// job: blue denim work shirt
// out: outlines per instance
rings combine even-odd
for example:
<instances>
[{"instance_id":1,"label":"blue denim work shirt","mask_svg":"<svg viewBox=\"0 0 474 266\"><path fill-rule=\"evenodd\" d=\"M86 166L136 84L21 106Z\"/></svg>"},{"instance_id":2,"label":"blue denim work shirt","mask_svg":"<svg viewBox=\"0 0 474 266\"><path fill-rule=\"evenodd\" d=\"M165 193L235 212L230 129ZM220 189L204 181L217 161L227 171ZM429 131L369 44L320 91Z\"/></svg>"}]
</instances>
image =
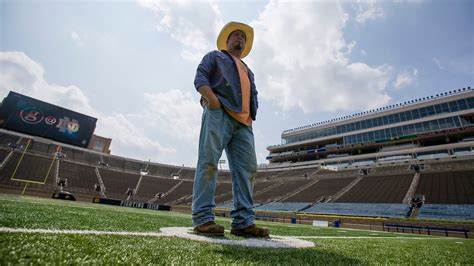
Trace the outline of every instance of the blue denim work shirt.
<instances>
[{"instance_id":1,"label":"blue denim work shirt","mask_svg":"<svg viewBox=\"0 0 474 266\"><path fill-rule=\"evenodd\" d=\"M242 112L242 94L239 73L236 64L231 55L224 51L219 51L215 50L210 52L205 55L198 67L195 78L194 83L196 90L203 85L207 85L211 87L223 106L235 112ZM248 76L251 88L250 97L250 113L252 120L256 120L256 115L258 107L257 91L254 80L254 74L245 63L244 63L248 70Z\"/></svg>"}]
</instances>

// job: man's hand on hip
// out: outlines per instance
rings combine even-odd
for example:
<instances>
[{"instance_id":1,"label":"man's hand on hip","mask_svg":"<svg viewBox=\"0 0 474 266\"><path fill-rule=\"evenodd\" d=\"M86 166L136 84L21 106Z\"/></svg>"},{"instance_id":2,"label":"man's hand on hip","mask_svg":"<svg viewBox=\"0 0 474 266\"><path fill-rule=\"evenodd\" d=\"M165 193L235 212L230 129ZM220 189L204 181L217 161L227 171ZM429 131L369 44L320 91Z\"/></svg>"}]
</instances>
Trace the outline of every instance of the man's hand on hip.
<instances>
[{"instance_id":1,"label":"man's hand on hip","mask_svg":"<svg viewBox=\"0 0 474 266\"><path fill-rule=\"evenodd\" d=\"M207 105L209 109L218 109L222 108L222 105L217 97L209 86L204 85L200 87L199 88L198 90L200 93L204 98L204 105L208 104Z\"/></svg>"},{"instance_id":2,"label":"man's hand on hip","mask_svg":"<svg viewBox=\"0 0 474 266\"><path fill-rule=\"evenodd\" d=\"M217 97L215 97L209 102L208 103L208 108L211 109L218 109L222 108L222 105Z\"/></svg>"}]
</instances>

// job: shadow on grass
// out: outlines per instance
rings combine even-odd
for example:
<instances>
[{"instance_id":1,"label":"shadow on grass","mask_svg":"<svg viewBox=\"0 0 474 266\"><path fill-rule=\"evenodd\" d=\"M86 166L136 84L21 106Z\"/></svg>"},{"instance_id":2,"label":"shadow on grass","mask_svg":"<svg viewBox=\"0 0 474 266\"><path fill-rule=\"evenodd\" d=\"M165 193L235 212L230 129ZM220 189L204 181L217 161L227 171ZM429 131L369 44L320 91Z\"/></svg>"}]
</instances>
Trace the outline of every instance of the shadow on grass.
<instances>
[{"instance_id":1,"label":"shadow on grass","mask_svg":"<svg viewBox=\"0 0 474 266\"><path fill-rule=\"evenodd\" d=\"M294 248L254 248L234 246L222 245L222 248L214 251L215 255L222 256L227 258L232 261L240 264L243 263L250 263L278 265L282 264L285 265L305 265L310 264L314 265L335 264L349 264L353 265L362 263L358 260L342 256L338 254L330 252L318 250L318 243L314 248L302 248L298 249Z\"/></svg>"},{"instance_id":2,"label":"shadow on grass","mask_svg":"<svg viewBox=\"0 0 474 266\"><path fill-rule=\"evenodd\" d=\"M191 230L188 231L189 234L198 236L205 237L211 239L218 240L222 240L226 241L229 240L240 241L247 240L247 238L233 235L227 232L225 232L223 236L217 235L210 235L200 234L195 232Z\"/></svg>"}]
</instances>

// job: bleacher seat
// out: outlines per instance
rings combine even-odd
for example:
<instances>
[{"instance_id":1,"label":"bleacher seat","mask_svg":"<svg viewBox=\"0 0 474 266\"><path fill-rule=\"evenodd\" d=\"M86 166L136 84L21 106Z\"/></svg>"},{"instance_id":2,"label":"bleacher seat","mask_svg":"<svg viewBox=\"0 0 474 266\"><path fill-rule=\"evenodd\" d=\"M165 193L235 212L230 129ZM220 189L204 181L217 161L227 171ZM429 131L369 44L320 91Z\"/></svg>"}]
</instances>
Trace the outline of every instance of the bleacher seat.
<instances>
[{"instance_id":1,"label":"bleacher seat","mask_svg":"<svg viewBox=\"0 0 474 266\"><path fill-rule=\"evenodd\" d=\"M474 156L474 151L470 150L465 150L461 151L455 151L454 155L457 157L470 156Z\"/></svg>"},{"instance_id":2,"label":"bleacher seat","mask_svg":"<svg viewBox=\"0 0 474 266\"><path fill-rule=\"evenodd\" d=\"M125 199L129 196L126 193L129 188L134 190L137 185L139 178L139 173L134 173L136 174L112 170L107 169L99 168L99 172L107 191L107 196L111 198L121 199Z\"/></svg>"},{"instance_id":3,"label":"bleacher seat","mask_svg":"<svg viewBox=\"0 0 474 266\"><path fill-rule=\"evenodd\" d=\"M421 207L417 217L425 219L450 220L474 220L474 205L460 204L426 204Z\"/></svg>"},{"instance_id":4,"label":"bleacher seat","mask_svg":"<svg viewBox=\"0 0 474 266\"><path fill-rule=\"evenodd\" d=\"M375 163L373 160L368 160L364 161L360 161L352 163L351 166L355 167L370 166Z\"/></svg>"},{"instance_id":5,"label":"bleacher seat","mask_svg":"<svg viewBox=\"0 0 474 266\"><path fill-rule=\"evenodd\" d=\"M264 203L272 199L276 198L281 197L291 192L308 183L310 181L302 179L300 180L288 180L284 182L282 182L278 185L269 190L266 191L262 193L254 193L254 202L257 203Z\"/></svg>"},{"instance_id":6,"label":"bleacher seat","mask_svg":"<svg viewBox=\"0 0 474 266\"><path fill-rule=\"evenodd\" d=\"M406 175L380 176L381 175L373 176L366 176L345 194L339 198L336 202L343 203L402 203L413 178L414 174L404 174Z\"/></svg>"},{"instance_id":7,"label":"bleacher seat","mask_svg":"<svg viewBox=\"0 0 474 266\"><path fill-rule=\"evenodd\" d=\"M7 134L1 133L0 134L0 145L6 147L8 147L8 144L11 143L16 143L18 141L19 137Z\"/></svg>"},{"instance_id":8,"label":"bleacher seat","mask_svg":"<svg viewBox=\"0 0 474 266\"><path fill-rule=\"evenodd\" d=\"M0 188L7 190L22 190L25 183L11 180L15 170L15 178L43 182L48 174L45 184L29 184L27 191L31 190L48 195L57 188L56 179L56 167L59 162L58 178L67 179L66 190L76 195L80 194L83 200L90 201L91 197L106 194L107 197L127 198L127 190L136 188L142 172L139 170L145 170L139 187L132 199L140 201L150 201L168 204L190 204L195 168L140 161L123 157L105 154L65 145L60 152L66 155L59 161L52 155L57 151L56 146L40 138L22 138L4 133L0 133L0 161L4 161L8 154L12 155L0 169ZM306 162L275 164L276 168L270 166L260 167L255 178L253 190L256 210L280 211L293 211L308 207L308 202L325 202L333 196L336 203L318 204L308 209L307 212L346 215L395 217L404 217L408 211L406 205L401 204L413 179L414 173L407 164L381 166L380 162L375 164L369 159L364 159L351 165L341 165L352 170L332 171L314 166L295 169L294 165ZM418 159L439 159L424 161L419 181L415 194L424 196L426 200L418 217L430 219L445 219L472 220L474 197L474 173L470 156L474 154L471 147L454 150L453 159L448 153L441 151L419 154ZM231 178L230 171L219 171L218 185L216 189L215 200L219 207L232 208ZM370 162L372 169L347 191L343 189L357 177L359 170L354 166L362 167ZM17 164L29 140L30 143L21 164ZM105 189L99 192L95 189L102 179ZM10 143L18 143L18 147L12 152ZM390 157L391 162L408 158ZM178 179L173 179L172 174L179 174ZM99 168L100 180L96 173ZM279 201L266 204L270 201Z\"/></svg>"},{"instance_id":9,"label":"bleacher seat","mask_svg":"<svg viewBox=\"0 0 474 266\"><path fill-rule=\"evenodd\" d=\"M173 173L177 173L182 167L178 166L165 165L159 164L150 164L148 168L150 175L163 177L170 178Z\"/></svg>"},{"instance_id":10,"label":"bleacher seat","mask_svg":"<svg viewBox=\"0 0 474 266\"><path fill-rule=\"evenodd\" d=\"M264 211L283 212L293 212L302 210L310 206L311 204L312 203L291 202L271 202L273 203L268 203L254 208L255 211Z\"/></svg>"},{"instance_id":11,"label":"bleacher seat","mask_svg":"<svg viewBox=\"0 0 474 266\"><path fill-rule=\"evenodd\" d=\"M323 179L307 188L302 190L296 194L284 200L284 202L315 202L322 197L330 197L353 181L356 178L350 177L348 178L331 178Z\"/></svg>"},{"instance_id":12,"label":"bleacher seat","mask_svg":"<svg viewBox=\"0 0 474 266\"><path fill-rule=\"evenodd\" d=\"M165 178L149 176L143 176L138 190L132 199L146 202L154 198L158 193L163 195L172 188L177 185L180 181L169 178Z\"/></svg>"},{"instance_id":13,"label":"bleacher seat","mask_svg":"<svg viewBox=\"0 0 474 266\"><path fill-rule=\"evenodd\" d=\"M322 204L317 204L303 211L307 213L324 214L328 214L350 216L382 217L388 217L405 218L409 210L409 205L401 204L376 204L354 203L320 203Z\"/></svg>"},{"instance_id":14,"label":"bleacher seat","mask_svg":"<svg viewBox=\"0 0 474 266\"><path fill-rule=\"evenodd\" d=\"M449 154L447 153L435 153L431 154L426 154L417 156L418 161L419 160L436 159L440 159L449 157Z\"/></svg>"},{"instance_id":15,"label":"bleacher seat","mask_svg":"<svg viewBox=\"0 0 474 266\"><path fill-rule=\"evenodd\" d=\"M68 180L68 191L81 193L95 196L99 194L94 188L95 185L99 183L94 167L84 164L80 164L72 162L66 161L61 161L59 168L59 177L63 178Z\"/></svg>"},{"instance_id":16,"label":"bleacher seat","mask_svg":"<svg viewBox=\"0 0 474 266\"><path fill-rule=\"evenodd\" d=\"M217 208L222 209L228 209L232 210L233 208L233 203L225 203L223 204L219 204L215 207Z\"/></svg>"},{"instance_id":17,"label":"bleacher seat","mask_svg":"<svg viewBox=\"0 0 474 266\"><path fill-rule=\"evenodd\" d=\"M223 194L231 193L232 189L232 183L228 183L220 182L221 183L217 183L216 188L215 195L216 197Z\"/></svg>"},{"instance_id":18,"label":"bleacher seat","mask_svg":"<svg viewBox=\"0 0 474 266\"><path fill-rule=\"evenodd\" d=\"M430 173L424 172L421 174L419 183L415 194L424 195L426 199L425 203L430 204L474 204L474 171L470 170L460 171L454 171L452 170L448 172L434 172Z\"/></svg>"},{"instance_id":19,"label":"bleacher seat","mask_svg":"<svg viewBox=\"0 0 474 266\"><path fill-rule=\"evenodd\" d=\"M51 169L55 162L52 158L36 156L28 154L22 154L18 152L14 152L14 153L7 163L0 169L0 184L12 187L23 187L25 183L17 181L12 181L11 178L27 181L40 182L47 182L44 184L30 184L29 187L34 189L46 191L53 191L55 187L54 173Z\"/></svg>"},{"instance_id":20,"label":"bleacher seat","mask_svg":"<svg viewBox=\"0 0 474 266\"><path fill-rule=\"evenodd\" d=\"M10 152L10 150L2 149L0 149L0 163L2 163L6 157L7 157Z\"/></svg>"},{"instance_id":21,"label":"bleacher seat","mask_svg":"<svg viewBox=\"0 0 474 266\"><path fill-rule=\"evenodd\" d=\"M162 198L157 201L157 203L168 204L169 204L175 201L181 201L178 203L188 203L191 201L190 198L192 195L193 183L192 181L182 180L179 186L171 192L166 195Z\"/></svg>"}]
</instances>

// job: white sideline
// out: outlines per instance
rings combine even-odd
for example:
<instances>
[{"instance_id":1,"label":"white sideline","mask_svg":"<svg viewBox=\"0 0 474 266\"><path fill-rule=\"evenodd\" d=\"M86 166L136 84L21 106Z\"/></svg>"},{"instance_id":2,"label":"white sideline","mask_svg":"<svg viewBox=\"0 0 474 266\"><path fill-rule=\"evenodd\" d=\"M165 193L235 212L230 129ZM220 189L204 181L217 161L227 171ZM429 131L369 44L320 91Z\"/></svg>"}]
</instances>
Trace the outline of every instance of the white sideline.
<instances>
[{"instance_id":1,"label":"white sideline","mask_svg":"<svg viewBox=\"0 0 474 266\"><path fill-rule=\"evenodd\" d=\"M458 239L460 238L442 237L402 237L398 236L392 237L384 237L364 236L294 236L301 239L393 239L397 240L400 239L407 240L411 239L416 240L451 240Z\"/></svg>"},{"instance_id":2,"label":"white sideline","mask_svg":"<svg viewBox=\"0 0 474 266\"><path fill-rule=\"evenodd\" d=\"M0 227L0 232L9 233L37 233L58 234L62 234L85 235L112 235L135 236L144 236L159 237L166 235L162 233L148 232L139 232L117 231L108 231L86 230L71 230L49 229L38 229L18 228L14 228Z\"/></svg>"},{"instance_id":3,"label":"white sideline","mask_svg":"<svg viewBox=\"0 0 474 266\"><path fill-rule=\"evenodd\" d=\"M251 247L284 248L302 248L313 247L316 245L312 242L306 241L302 239L383 239L406 240L460 240L447 237L403 237L399 236L393 237L356 236L295 236L291 237L287 236L281 236L271 235L271 239L264 239L252 238L241 240L233 240L220 238L216 238L193 234L191 227L175 227L161 228L160 232L139 232L117 231L78 230L41 229L16 228L0 227L0 233L34 233L57 234L82 235L109 235L132 236L157 237L178 237L192 240L217 244L232 245Z\"/></svg>"},{"instance_id":4,"label":"white sideline","mask_svg":"<svg viewBox=\"0 0 474 266\"><path fill-rule=\"evenodd\" d=\"M161 228L162 233L146 232L136 232L114 231L79 230L65 230L43 229L11 228L0 227L0 232L7 233L39 233L62 234L91 235L112 235L135 236L167 237L176 237L205 242L228 245L236 245L250 247L286 248L299 248L314 247L314 243L292 237L284 236L271 236L271 239L260 239L252 238L241 240L233 240L217 238L207 237L190 233L192 232L192 228L182 227L175 227Z\"/></svg>"}]
</instances>

